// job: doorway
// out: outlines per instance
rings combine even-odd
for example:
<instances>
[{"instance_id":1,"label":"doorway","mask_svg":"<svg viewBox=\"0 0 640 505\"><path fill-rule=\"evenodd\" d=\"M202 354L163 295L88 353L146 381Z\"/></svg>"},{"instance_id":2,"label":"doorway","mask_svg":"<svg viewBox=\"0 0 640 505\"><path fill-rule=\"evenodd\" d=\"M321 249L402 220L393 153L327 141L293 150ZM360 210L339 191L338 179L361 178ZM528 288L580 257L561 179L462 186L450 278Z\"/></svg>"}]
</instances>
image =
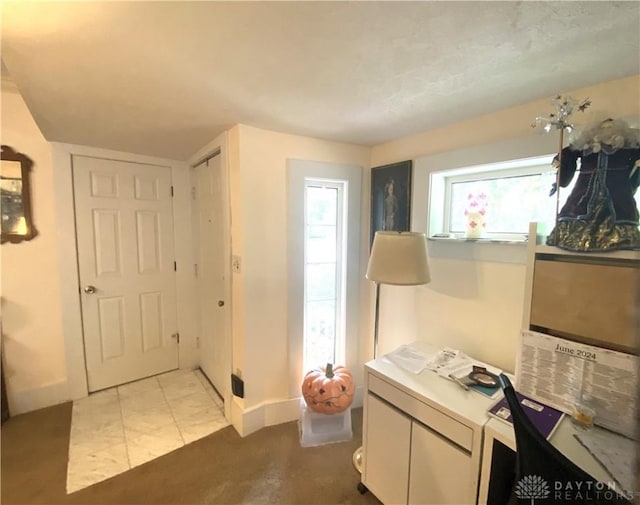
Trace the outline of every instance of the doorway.
<instances>
[{"instance_id":1,"label":"doorway","mask_svg":"<svg viewBox=\"0 0 640 505\"><path fill-rule=\"evenodd\" d=\"M178 368L178 345L171 167L86 156L73 155L73 180L80 294L85 357L89 393Z\"/></svg>"}]
</instances>

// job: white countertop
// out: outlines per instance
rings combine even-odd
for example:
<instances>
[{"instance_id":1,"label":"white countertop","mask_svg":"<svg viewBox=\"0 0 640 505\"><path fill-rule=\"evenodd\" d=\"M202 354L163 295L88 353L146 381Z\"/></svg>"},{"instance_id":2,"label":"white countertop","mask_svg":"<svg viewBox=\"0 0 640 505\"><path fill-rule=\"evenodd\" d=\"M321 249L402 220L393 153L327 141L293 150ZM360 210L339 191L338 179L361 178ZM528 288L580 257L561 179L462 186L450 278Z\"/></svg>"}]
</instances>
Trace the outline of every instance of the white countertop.
<instances>
[{"instance_id":1,"label":"white countertop","mask_svg":"<svg viewBox=\"0 0 640 505\"><path fill-rule=\"evenodd\" d=\"M549 441L568 458L578 466L595 478L603 482L612 481L611 477L597 460L590 454L588 450L577 441L573 435L583 432L574 426L568 416L565 416ZM515 451L516 449L513 427L504 422L497 419L491 418L485 427L485 433L494 437ZM594 427L593 430L599 430L602 428Z\"/></svg>"},{"instance_id":2,"label":"white countertop","mask_svg":"<svg viewBox=\"0 0 640 505\"><path fill-rule=\"evenodd\" d=\"M458 421L476 428L481 427L487 422L488 418L486 411L500 396L492 399L472 390L466 391L455 382L439 376L436 372L426 369L417 375L396 365L384 356L366 363L365 370L391 383L399 389L419 400L449 415ZM413 342L410 347L434 354L440 350L425 342Z\"/></svg>"}]
</instances>

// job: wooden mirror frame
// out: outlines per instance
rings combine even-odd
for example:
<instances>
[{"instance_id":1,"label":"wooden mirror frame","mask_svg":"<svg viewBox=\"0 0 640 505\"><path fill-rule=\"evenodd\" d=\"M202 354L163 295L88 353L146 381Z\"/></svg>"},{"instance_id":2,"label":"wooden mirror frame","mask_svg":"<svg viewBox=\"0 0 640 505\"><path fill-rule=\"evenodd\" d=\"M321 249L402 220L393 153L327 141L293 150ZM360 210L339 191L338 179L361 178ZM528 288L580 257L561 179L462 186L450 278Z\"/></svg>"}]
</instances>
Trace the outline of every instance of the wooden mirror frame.
<instances>
[{"instance_id":1,"label":"wooden mirror frame","mask_svg":"<svg viewBox=\"0 0 640 505\"><path fill-rule=\"evenodd\" d=\"M36 236L37 232L32 222L29 173L33 165L33 161L24 154L15 152L10 146L2 145L1 147L0 160L6 161L20 162L21 198L20 202L22 212L17 217L24 217L24 231L18 232L6 230L5 222L14 216L7 208L7 202L10 195L0 188L0 196L1 236L0 243L10 242L13 243L18 243L22 241L30 240ZM0 169L0 181L8 178L3 176L1 166Z\"/></svg>"}]
</instances>

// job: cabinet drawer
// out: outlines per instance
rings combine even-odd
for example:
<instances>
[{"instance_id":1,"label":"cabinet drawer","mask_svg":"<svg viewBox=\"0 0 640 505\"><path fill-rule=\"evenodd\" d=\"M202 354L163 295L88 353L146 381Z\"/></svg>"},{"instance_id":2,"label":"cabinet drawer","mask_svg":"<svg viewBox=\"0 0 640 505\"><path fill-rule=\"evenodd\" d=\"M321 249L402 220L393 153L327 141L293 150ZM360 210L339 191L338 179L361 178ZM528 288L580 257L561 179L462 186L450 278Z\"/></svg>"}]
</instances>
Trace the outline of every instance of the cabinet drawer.
<instances>
[{"instance_id":1,"label":"cabinet drawer","mask_svg":"<svg viewBox=\"0 0 640 505\"><path fill-rule=\"evenodd\" d=\"M432 407L423 403L388 383L369 373L368 382L368 386L369 390L420 422L453 442L471 453L473 442L473 430L469 427Z\"/></svg>"}]
</instances>

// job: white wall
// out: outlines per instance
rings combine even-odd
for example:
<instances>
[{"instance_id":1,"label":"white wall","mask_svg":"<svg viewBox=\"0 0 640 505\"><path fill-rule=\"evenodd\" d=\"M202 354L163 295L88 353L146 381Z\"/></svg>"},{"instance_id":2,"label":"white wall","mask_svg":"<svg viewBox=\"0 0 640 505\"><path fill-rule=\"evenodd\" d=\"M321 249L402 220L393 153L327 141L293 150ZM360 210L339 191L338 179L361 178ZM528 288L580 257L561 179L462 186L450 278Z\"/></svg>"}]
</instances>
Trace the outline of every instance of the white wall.
<instances>
[{"instance_id":1,"label":"white wall","mask_svg":"<svg viewBox=\"0 0 640 505\"><path fill-rule=\"evenodd\" d=\"M57 227L53 192L54 176L49 145L40 132L20 94L11 83L2 82L1 142L34 160L30 178L32 194L33 219L38 235L30 241L16 244L6 243L1 246L2 264L1 294L2 298L2 336L4 369L10 410L13 415L64 401L66 397L66 371L61 313L60 288L57 249Z\"/></svg>"},{"instance_id":2,"label":"white wall","mask_svg":"<svg viewBox=\"0 0 640 505\"><path fill-rule=\"evenodd\" d=\"M382 287L380 342L381 352L389 351L399 345L417 339L459 348L471 355L510 371L514 370L517 339L521 325L525 284L525 251L507 250L518 246L494 246L466 243L444 245L430 241L433 283L417 288ZM412 215L412 228L425 232L429 171L450 167L466 159L469 165L528 156L533 154L518 155L517 151L504 149L505 145L520 145L523 153L532 145L549 143L549 139L541 140L530 126L537 116L544 116L553 111L548 98L376 146L372 150L371 165L376 166L408 159L429 158L430 163L418 164L414 188L414 211ZM577 126L608 117L638 117L640 113L640 75L572 91L558 90L577 99L590 98L594 104L584 113L576 112L571 119ZM501 146L492 150L485 147L493 144ZM547 134L554 137L557 146L558 133ZM487 247L501 249L488 252Z\"/></svg>"},{"instance_id":3,"label":"white wall","mask_svg":"<svg viewBox=\"0 0 640 505\"><path fill-rule=\"evenodd\" d=\"M256 412L254 426L245 426L243 435L262 424L271 424L285 420L279 417L270 418L269 404L288 401L291 387L288 373L287 296L287 221L286 162L288 158L362 166L364 173L369 165L369 148L273 132L238 124L229 134L231 175L232 231L232 253L242 257L242 274L234 274L233 289L233 328L234 334L233 369L241 371L245 384L245 399L239 404L245 413ZM363 229L361 235L361 262L363 285L368 249L366 239L367 230ZM368 310L361 310L362 320L359 342L366 340L368 324ZM356 363L365 361L366 349L361 351ZM368 204L362 215L367 215Z\"/></svg>"}]
</instances>

